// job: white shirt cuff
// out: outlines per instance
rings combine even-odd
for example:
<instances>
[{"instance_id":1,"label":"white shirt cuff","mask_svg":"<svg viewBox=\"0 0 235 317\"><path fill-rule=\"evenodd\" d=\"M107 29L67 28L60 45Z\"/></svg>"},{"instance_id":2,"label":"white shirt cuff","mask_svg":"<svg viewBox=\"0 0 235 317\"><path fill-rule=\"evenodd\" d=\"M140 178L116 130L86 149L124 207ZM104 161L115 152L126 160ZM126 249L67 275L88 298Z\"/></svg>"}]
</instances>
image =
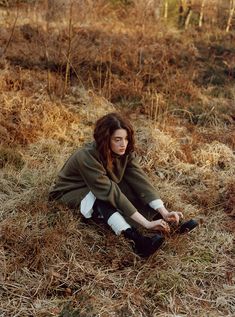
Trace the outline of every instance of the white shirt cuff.
<instances>
[{"instance_id":1,"label":"white shirt cuff","mask_svg":"<svg viewBox=\"0 0 235 317\"><path fill-rule=\"evenodd\" d=\"M152 201L149 203L149 205L150 207L156 210L156 209L164 207L163 201L161 199L157 199Z\"/></svg>"},{"instance_id":2,"label":"white shirt cuff","mask_svg":"<svg viewBox=\"0 0 235 317\"><path fill-rule=\"evenodd\" d=\"M96 198L92 192L90 191L82 200L80 206L80 210L84 217L87 218L91 218L93 211L92 206L93 208L94 203Z\"/></svg>"}]
</instances>

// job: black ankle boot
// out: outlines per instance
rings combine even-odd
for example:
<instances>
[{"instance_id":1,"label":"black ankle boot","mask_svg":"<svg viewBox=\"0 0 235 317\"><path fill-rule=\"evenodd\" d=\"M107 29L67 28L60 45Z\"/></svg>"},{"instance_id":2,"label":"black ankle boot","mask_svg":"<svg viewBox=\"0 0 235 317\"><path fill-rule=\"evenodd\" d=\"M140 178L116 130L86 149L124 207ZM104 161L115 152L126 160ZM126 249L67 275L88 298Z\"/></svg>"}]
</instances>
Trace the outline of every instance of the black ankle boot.
<instances>
[{"instance_id":1,"label":"black ankle boot","mask_svg":"<svg viewBox=\"0 0 235 317\"><path fill-rule=\"evenodd\" d=\"M164 237L160 235L157 234L150 238L151 237L146 237L142 235L134 228L128 228L128 229L124 231L124 234L125 238L132 240L135 244L134 246L134 250L139 256L143 257L147 257L154 253L162 244L164 241Z\"/></svg>"},{"instance_id":2,"label":"black ankle boot","mask_svg":"<svg viewBox=\"0 0 235 317\"><path fill-rule=\"evenodd\" d=\"M185 222L182 222L179 227L178 229L177 227L176 233L178 233L182 234L187 233L191 231L198 226L198 222L196 220L192 219L189 220Z\"/></svg>"}]
</instances>

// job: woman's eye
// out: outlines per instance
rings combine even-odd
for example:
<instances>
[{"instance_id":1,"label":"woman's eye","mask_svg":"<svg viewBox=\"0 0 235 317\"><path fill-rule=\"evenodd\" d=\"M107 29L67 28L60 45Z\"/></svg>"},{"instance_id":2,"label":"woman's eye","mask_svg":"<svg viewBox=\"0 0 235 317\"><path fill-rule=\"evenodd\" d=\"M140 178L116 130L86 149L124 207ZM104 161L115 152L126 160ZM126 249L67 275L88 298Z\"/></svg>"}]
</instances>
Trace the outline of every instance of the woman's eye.
<instances>
[{"instance_id":1,"label":"woman's eye","mask_svg":"<svg viewBox=\"0 0 235 317\"><path fill-rule=\"evenodd\" d=\"M121 138L118 138L114 139L114 142L121 142L123 140ZM128 142L128 138L127 138L124 140Z\"/></svg>"}]
</instances>

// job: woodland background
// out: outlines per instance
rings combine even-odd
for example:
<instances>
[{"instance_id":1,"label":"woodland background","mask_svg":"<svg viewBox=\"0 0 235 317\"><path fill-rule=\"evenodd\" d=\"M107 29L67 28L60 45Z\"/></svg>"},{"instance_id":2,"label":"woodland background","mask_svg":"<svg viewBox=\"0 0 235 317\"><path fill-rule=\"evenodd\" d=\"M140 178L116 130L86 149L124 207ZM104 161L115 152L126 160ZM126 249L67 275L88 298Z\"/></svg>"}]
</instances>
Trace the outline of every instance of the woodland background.
<instances>
[{"instance_id":1,"label":"woodland background","mask_svg":"<svg viewBox=\"0 0 235 317\"><path fill-rule=\"evenodd\" d=\"M38 316L43 317L108 316L162 317L185 316L235 316L234 240L235 166L235 31L235 1L217 0L179 1L131 0L23 1L0 0L0 215L0 316ZM96 119L110 111L120 111L130 118L135 128L140 163L160 193L167 207L172 210L181 210L187 219L194 217L200 222L200 228L186 236L168 236L164 247L148 259L141 259L133 253L130 245L121 237L117 237L105 226L89 221L59 205L47 203L48 191L64 161L77 147L92 139L92 130Z\"/></svg>"}]
</instances>

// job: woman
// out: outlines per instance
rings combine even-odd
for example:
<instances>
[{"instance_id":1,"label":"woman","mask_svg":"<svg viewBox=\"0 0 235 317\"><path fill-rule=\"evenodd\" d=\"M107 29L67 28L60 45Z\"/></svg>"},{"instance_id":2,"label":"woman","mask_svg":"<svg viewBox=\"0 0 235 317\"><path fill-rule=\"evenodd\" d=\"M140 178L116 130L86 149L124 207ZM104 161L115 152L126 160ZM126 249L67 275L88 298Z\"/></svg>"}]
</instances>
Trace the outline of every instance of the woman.
<instances>
[{"instance_id":1,"label":"woman","mask_svg":"<svg viewBox=\"0 0 235 317\"><path fill-rule=\"evenodd\" d=\"M151 255L160 247L165 238L160 234L156 234L151 237L147 237L140 234L136 228L138 226L164 233L168 233L170 229L169 223L174 223L178 226L180 219L184 217L181 212L169 212L165 207L157 192L139 165L135 156L134 151L135 144L133 128L128 120L117 113L110 113L100 118L96 123L94 131L94 142L79 149L69 158L62 168L55 184L49 195L50 199L59 200L74 209L80 209L81 213L87 218L93 217L94 219L101 218L110 226L117 235L123 233L126 238L134 241L134 249L136 253L143 257ZM197 224L193 219L180 227L179 231L188 231L194 228Z\"/></svg>"}]
</instances>

